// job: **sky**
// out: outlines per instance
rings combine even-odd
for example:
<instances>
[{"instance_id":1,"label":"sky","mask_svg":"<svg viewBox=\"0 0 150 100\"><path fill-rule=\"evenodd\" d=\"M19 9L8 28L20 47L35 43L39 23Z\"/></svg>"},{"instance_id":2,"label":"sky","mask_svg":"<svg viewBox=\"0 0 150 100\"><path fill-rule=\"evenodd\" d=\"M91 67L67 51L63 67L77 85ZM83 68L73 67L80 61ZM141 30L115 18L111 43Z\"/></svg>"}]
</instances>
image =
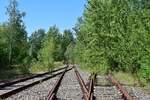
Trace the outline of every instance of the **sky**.
<instances>
[{"instance_id":1,"label":"sky","mask_svg":"<svg viewBox=\"0 0 150 100\"><path fill-rule=\"evenodd\" d=\"M36 30L40 28L42 28L48 31L49 27L53 25L57 25L58 28L59 26L60 32L63 32L64 29L72 29L74 26L76 22L78 17L82 16L82 14L84 10L84 6L86 2L86 0L17 0L19 1L19 5L18 7L20 11L22 11L26 12L26 15L23 20L24 20L25 26L26 24L26 29L29 34L27 35L29 35ZM8 5L9 0L0 0L0 23L7 21L8 17L5 13L6 12L6 8Z\"/></svg>"}]
</instances>

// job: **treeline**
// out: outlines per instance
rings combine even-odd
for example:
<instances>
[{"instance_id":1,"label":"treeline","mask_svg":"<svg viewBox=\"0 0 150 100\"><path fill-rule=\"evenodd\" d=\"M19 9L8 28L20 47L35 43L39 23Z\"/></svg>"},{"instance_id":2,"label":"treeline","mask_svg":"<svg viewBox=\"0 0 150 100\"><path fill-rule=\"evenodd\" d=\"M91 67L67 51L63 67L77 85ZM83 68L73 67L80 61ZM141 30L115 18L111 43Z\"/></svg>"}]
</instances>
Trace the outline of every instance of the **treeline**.
<instances>
[{"instance_id":1,"label":"treeline","mask_svg":"<svg viewBox=\"0 0 150 100\"><path fill-rule=\"evenodd\" d=\"M64 63L68 61L68 47L75 42L74 40L73 33L71 30L67 30L67 28L62 34L59 30L56 25L50 27L47 33L44 29L39 29L34 32L28 38L28 33L27 33L25 25L23 21L23 17L25 16L25 12L21 12L18 8L18 4L17 0L10 0L7 9L6 13L8 16L8 21L0 24L0 71L12 69L16 67L24 68L23 69L24 71L28 70L32 67L38 68L39 67L42 69L47 69L47 70L51 69L54 65L54 62L64 62Z\"/></svg>"},{"instance_id":2,"label":"treeline","mask_svg":"<svg viewBox=\"0 0 150 100\"><path fill-rule=\"evenodd\" d=\"M89 68L92 72L107 73L114 71L121 71L131 73L135 76L139 78L139 80L145 80L150 81L150 0L88 0L82 17L78 19L78 20L74 28L73 28L74 32L70 31L72 30L65 30L62 34L56 25L50 27L47 33L44 29L39 29L32 33L30 37L28 37L23 19L26 13L18 11L18 4L16 0L10 0L10 3L7 8L8 21L4 23L0 24L0 70L5 69L13 68L15 66L24 66L20 68L28 69L37 68L41 70L45 69L48 70L54 67L54 62L67 62L74 63L78 64L84 68Z\"/></svg>"},{"instance_id":3,"label":"treeline","mask_svg":"<svg viewBox=\"0 0 150 100\"><path fill-rule=\"evenodd\" d=\"M21 12L17 9L16 8L18 4L17 5L17 1L13 0L15 1L10 1L10 4L8 5L6 14L9 16L8 21L0 25L0 56L1 67L6 67L4 66L15 64L21 63L24 61L22 60L27 54L27 33L25 29L25 26L22 19L25 15L25 13L23 12Z\"/></svg>"},{"instance_id":4,"label":"treeline","mask_svg":"<svg viewBox=\"0 0 150 100\"><path fill-rule=\"evenodd\" d=\"M55 25L51 27L50 27L48 32L46 34L45 31L43 29L39 29L39 30L34 32L29 39L29 46L30 44L29 51L29 56L31 60L32 58L31 66L36 69L36 68L41 69L41 70L46 69L48 70L53 68L54 66L54 62L61 62L65 64L67 64L69 61L69 56L71 52L68 50L69 46L74 44L75 40L74 42L73 32L69 30L65 30L63 33L63 34L59 32L59 30ZM67 54L65 53L70 52Z\"/></svg>"},{"instance_id":5,"label":"treeline","mask_svg":"<svg viewBox=\"0 0 150 100\"><path fill-rule=\"evenodd\" d=\"M85 7L84 13L82 17L78 19L78 21L74 29L76 32L76 50L73 52L76 52L76 61L82 66L86 68L88 68L94 71L94 72L107 73L111 71L122 71L131 73L136 76L141 80L145 79L150 82L150 1L148 0L87 0L87 3Z\"/></svg>"}]
</instances>

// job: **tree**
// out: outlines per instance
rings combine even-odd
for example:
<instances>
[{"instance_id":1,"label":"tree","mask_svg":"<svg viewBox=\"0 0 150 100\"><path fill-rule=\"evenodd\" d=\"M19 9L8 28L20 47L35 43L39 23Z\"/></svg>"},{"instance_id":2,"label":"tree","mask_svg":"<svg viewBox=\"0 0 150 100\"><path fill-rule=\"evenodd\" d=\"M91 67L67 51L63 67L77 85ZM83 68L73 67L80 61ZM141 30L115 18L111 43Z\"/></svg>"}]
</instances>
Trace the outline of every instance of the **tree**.
<instances>
[{"instance_id":1,"label":"tree","mask_svg":"<svg viewBox=\"0 0 150 100\"><path fill-rule=\"evenodd\" d=\"M64 60L67 60L68 57L65 56L65 52L66 52L69 45L74 43L74 41L73 32L70 30L64 30L63 36L62 47L62 52Z\"/></svg>"},{"instance_id":2,"label":"tree","mask_svg":"<svg viewBox=\"0 0 150 100\"><path fill-rule=\"evenodd\" d=\"M49 29L49 30L45 36L42 43L41 48L38 54L38 60L39 58L38 62L42 63L43 66L49 69L52 69L54 64L54 61L58 61L60 58L59 59L60 55L60 50L59 52L60 48L61 44L60 45L61 41L61 36L57 27L55 26L51 26Z\"/></svg>"},{"instance_id":3,"label":"tree","mask_svg":"<svg viewBox=\"0 0 150 100\"><path fill-rule=\"evenodd\" d=\"M40 49L39 56L39 60L43 65L45 67L49 69L53 67L54 62L54 58L53 54L55 51L55 46L53 38L49 37L46 37L42 45L42 49Z\"/></svg>"},{"instance_id":4,"label":"tree","mask_svg":"<svg viewBox=\"0 0 150 100\"><path fill-rule=\"evenodd\" d=\"M26 57L27 53L27 33L25 29L25 26L22 19L25 15L24 11L23 13L21 12L17 9L18 5L18 4L17 0L10 0L9 4L7 8L7 13L9 17L8 22L8 32L7 36L8 42L8 52L9 50L8 55L10 65L11 64L18 63L22 63L24 58Z\"/></svg>"},{"instance_id":5,"label":"tree","mask_svg":"<svg viewBox=\"0 0 150 100\"><path fill-rule=\"evenodd\" d=\"M5 68L6 68L6 67L8 63L6 62L8 62L7 51L7 39L5 34L7 33L7 29L5 25L4 24L0 24L0 67L1 65L0 69Z\"/></svg>"},{"instance_id":6,"label":"tree","mask_svg":"<svg viewBox=\"0 0 150 100\"><path fill-rule=\"evenodd\" d=\"M70 63L74 64L75 62L75 44L76 43L72 42L67 46L67 48L64 54L66 61L68 61L68 63Z\"/></svg>"},{"instance_id":7,"label":"tree","mask_svg":"<svg viewBox=\"0 0 150 100\"><path fill-rule=\"evenodd\" d=\"M29 38L29 46L30 44L29 53L30 57L35 58L37 61L38 59L38 53L41 48L42 48L42 44L44 40L46 33L45 35L45 30L43 29L38 29L38 30L31 34L31 36Z\"/></svg>"},{"instance_id":8,"label":"tree","mask_svg":"<svg viewBox=\"0 0 150 100\"><path fill-rule=\"evenodd\" d=\"M148 4L149 1L143 0L92 0L88 0L84 13L82 18L83 20L81 24L79 24L79 30L77 33L77 47L76 45L77 50L80 55L78 57L80 60L81 65L85 66L89 66L91 69L95 69L104 70L107 72L109 70L120 70L129 72L133 73L137 73L142 66L141 63L144 59L150 59L149 54L149 47L148 45L150 36L149 31L149 18L148 14L150 13L149 8L144 4ZM145 2L147 3L142 3Z\"/></svg>"},{"instance_id":9,"label":"tree","mask_svg":"<svg viewBox=\"0 0 150 100\"><path fill-rule=\"evenodd\" d=\"M55 50L55 52L54 50L53 55L54 61L61 61L63 59L62 56L61 49L62 37L61 32L60 34L58 27L57 29L56 25L50 27L48 32L47 33L48 37L52 38L55 45L54 44L55 48L54 46Z\"/></svg>"}]
</instances>

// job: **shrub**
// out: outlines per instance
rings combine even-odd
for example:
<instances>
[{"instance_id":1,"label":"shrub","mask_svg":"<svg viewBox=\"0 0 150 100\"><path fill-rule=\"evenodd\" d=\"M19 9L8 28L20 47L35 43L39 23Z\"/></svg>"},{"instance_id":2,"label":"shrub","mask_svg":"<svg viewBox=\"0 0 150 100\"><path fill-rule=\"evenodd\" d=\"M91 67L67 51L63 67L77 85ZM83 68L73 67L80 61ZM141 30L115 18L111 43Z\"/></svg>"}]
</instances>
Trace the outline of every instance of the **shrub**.
<instances>
[{"instance_id":1,"label":"shrub","mask_svg":"<svg viewBox=\"0 0 150 100\"><path fill-rule=\"evenodd\" d=\"M144 61L141 63L141 69L140 69L138 74L139 76L140 81L144 81L145 80L150 82L150 62L148 60L148 59Z\"/></svg>"}]
</instances>

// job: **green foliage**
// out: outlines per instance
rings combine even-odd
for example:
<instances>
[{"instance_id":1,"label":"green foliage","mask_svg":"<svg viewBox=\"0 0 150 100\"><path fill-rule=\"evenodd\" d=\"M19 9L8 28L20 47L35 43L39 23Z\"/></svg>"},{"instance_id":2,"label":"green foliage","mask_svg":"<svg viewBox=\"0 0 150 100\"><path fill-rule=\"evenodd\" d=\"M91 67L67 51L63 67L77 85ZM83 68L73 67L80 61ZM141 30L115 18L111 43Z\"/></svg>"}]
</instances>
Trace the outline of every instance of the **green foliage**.
<instances>
[{"instance_id":1,"label":"green foliage","mask_svg":"<svg viewBox=\"0 0 150 100\"><path fill-rule=\"evenodd\" d=\"M55 61L59 61L63 59L63 56L61 52L60 52L62 48L61 47L62 40L62 36L60 32L59 31L59 30L56 26L55 24L54 26L50 27L48 33L47 31L47 36L52 39L53 39L54 47L55 50L52 55Z\"/></svg>"},{"instance_id":2,"label":"green foliage","mask_svg":"<svg viewBox=\"0 0 150 100\"><path fill-rule=\"evenodd\" d=\"M72 59L73 57L73 55L70 59L70 55L72 54L71 50L74 49L69 47L73 45L72 44L74 39L73 37L73 33L69 30L65 30L63 35L60 33L58 28L54 25L55 26L51 26L46 34L45 34L44 30L39 30L33 33L30 38L30 43L29 41L30 46L29 53L30 57L32 60L30 71L33 72L45 71L53 69L55 65L57 64L53 62L60 62L64 60ZM69 58L65 57L69 55ZM58 63L57 65L59 65Z\"/></svg>"},{"instance_id":3,"label":"green foliage","mask_svg":"<svg viewBox=\"0 0 150 100\"><path fill-rule=\"evenodd\" d=\"M74 62L75 50L74 51L75 44L73 42L68 45L66 50L64 54L66 60L70 63L74 64Z\"/></svg>"},{"instance_id":4,"label":"green foliage","mask_svg":"<svg viewBox=\"0 0 150 100\"><path fill-rule=\"evenodd\" d=\"M6 12L9 18L8 20L7 27L7 32L6 37L8 44L7 42L8 46L7 44L8 51L8 55L9 63L11 64L22 63L22 61L25 57L27 54L27 32L25 30L25 26L22 19L25 15L26 14L21 12L17 9L18 5L18 2L15 0L10 0L9 4L7 8L7 12Z\"/></svg>"},{"instance_id":5,"label":"green foliage","mask_svg":"<svg viewBox=\"0 0 150 100\"><path fill-rule=\"evenodd\" d=\"M39 47L41 48L35 48L36 50L38 49L37 53L36 51L37 55L37 58L34 59L37 59L33 62L32 62L31 66L32 66L31 70L35 71L33 70L38 71L40 68L40 71L43 67L43 70L49 70L53 69L54 65L54 61L58 61L62 59L61 50L61 42L62 40L60 32L59 34L59 29L55 26L53 26L49 28L49 30L42 39L43 40L36 38L35 40L37 41L34 43L39 43L40 45ZM38 47L37 45L34 46Z\"/></svg>"},{"instance_id":6,"label":"green foliage","mask_svg":"<svg viewBox=\"0 0 150 100\"><path fill-rule=\"evenodd\" d=\"M22 65L26 62L24 62L27 57L27 51L28 47L27 38L27 33L25 29L25 24L24 26L23 18L25 15L25 13L18 10L18 2L15 0L10 0L8 5L6 14L8 15L8 20L7 22L0 25L0 57L0 65L3 71L8 70L12 68L17 65ZM27 71L28 73L28 68L26 68L24 66L19 68L24 75Z\"/></svg>"},{"instance_id":7,"label":"green foliage","mask_svg":"<svg viewBox=\"0 0 150 100\"><path fill-rule=\"evenodd\" d=\"M78 21L74 28L76 38L71 30L64 30L63 34L60 33L58 28L55 25L49 28L48 32L45 32L42 28L32 33L28 40L27 38L27 34L23 20L25 13L18 10L18 4L17 0L10 0L9 4L7 8L8 22L6 23L0 24L0 69L7 68L8 64L9 65L8 69L13 67L17 65L22 65L24 66L19 68L19 72L24 73L28 73L29 71L27 66L31 65L30 72L44 70L44 71L52 69L55 65L54 62L68 61L71 63L75 63L79 64L84 68L89 70L93 73L100 73L104 74L110 71L119 71L128 72L138 76L140 81L146 80L150 82L150 69L149 65L150 57L150 15L150 4L149 0L88 0L82 17L78 18Z\"/></svg>"},{"instance_id":8,"label":"green foliage","mask_svg":"<svg viewBox=\"0 0 150 100\"><path fill-rule=\"evenodd\" d=\"M146 59L145 60L145 61L141 63L141 69L140 69L138 74L140 79L140 81L146 80L150 82L150 61Z\"/></svg>"},{"instance_id":9,"label":"green foliage","mask_svg":"<svg viewBox=\"0 0 150 100\"><path fill-rule=\"evenodd\" d=\"M42 44L44 40L45 36L45 30L43 29L38 29L37 31L33 32L29 38L29 46L30 44L29 51L29 56L32 58L36 58L34 59L38 60L38 53L41 48L42 48Z\"/></svg>"},{"instance_id":10,"label":"green foliage","mask_svg":"<svg viewBox=\"0 0 150 100\"><path fill-rule=\"evenodd\" d=\"M67 55L71 55L71 50L69 50L70 43L74 41L73 32L69 30L65 30L63 35L60 33L58 28L57 28L55 24L54 26L50 27L47 33L42 29L38 29L37 31L33 32L29 38L27 38L27 34L23 20L23 18L25 15L25 13L20 11L18 8L18 1L16 0L10 0L7 9L6 13L8 16L8 22L4 23L5 24L0 24L0 57L1 55L0 62L0 69L1 69L5 68L6 70L8 65L8 69L13 67L14 66L22 65L31 66L31 69L36 69L35 65L36 67L37 65L37 69L46 69L48 70L53 68L55 62L71 59L72 59L72 57L67 58L65 54L67 51ZM20 67L20 72L24 73L28 72L29 67L22 66L24 67ZM39 68L38 67L39 64Z\"/></svg>"},{"instance_id":11,"label":"green foliage","mask_svg":"<svg viewBox=\"0 0 150 100\"><path fill-rule=\"evenodd\" d=\"M118 81L122 84L129 85L131 85L136 86L134 85L138 86L141 84L138 83L138 79L131 74L133 73L124 72L120 71L118 72L114 71L116 72L112 72L114 76L117 80L120 80Z\"/></svg>"},{"instance_id":12,"label":"green foliage","mask_svg":"<svg viewBox=\"0 0 150 100\"><path fill-rule=\"evenodd\" d=\"M47 33L42 29L38 29L37 31L33 32L29 38L27 38L27 34L23 20L25 13L20 11L18 8L18 1L16 0L9 0L9 5L8 5L6 14L8 15L8 20L6 23L0 24L0 57L1 55L0 62L0 69L4 70L5 69L7 70L12 69L16 66L18 66L22 65L23 66L17 68L17 71L21 72L23 74L29 73L29 68L32 73L34 70L38 71L38 69L42 70L48 70L52 69L55 64L53 63L56 62L61 62L66 61L68 60L73 61L73 57L72 52L74 44L74 40L73 33L71 30L65 30L63 35L60 33L58 28L57 28L55 24L54 26L50 27ZM58 65L60 64L62 63L58 63Z\"/></svg>"},{"instance_id":13,"label":"green foliage","mask_svg":"<svg viewBox=\"0 0 150 100\"><path fill-rule=\"evenodd\" d=\"M2 79L6 80L10 79L10 80L15 78L27 76L30 74L29 67L30 66L24 65L12 65L10 68L10 66L6 69L7 68L0 70L0 77L1 81Z\"/></svg>"},{"instance_id":14,"label":"green foliage","mask_svg":"<svg viewBox=\"0 0 150 100\"><path fill-rule=\"evenodd\" d=\"M53 54L55 51L54 45L55 46L53 38L50 37L44 40L46 41L43 42L43 46L41 50L40 49L39 58L41 62L42 60L42 64L43 63L45 67L52 67L54 62Z\"/></svg>"},{"instance_id":15,"label":"green foliage","mask_svg":"<svg viewBox=\"0 0 150 100\"><path fill-rule=\"evenodd\" d=\"M6 30L4 25L0 25L0 67L1 65L0 69L5 68L3 67L7 66L8 59L7 56L7 43L5 35L6 34Z\"/></svg>"},{"instance_id":16,"label":"green foliage","mask_svg":"<svg viewBox=\"0 0 150 100\"><path fill-rule=\"evenodd\" d=\"M34 60L32 60L32 62L30 66L31 66L29 70L30 70L31 73L41 72L48 71L50 69L42 64L44 63Z\"/></svg>"},{"instance_id":17,"label":"green foliage","mask_svg":"<svg viewBox=\"0 0 150 100\"><path fill-rule=\"evenodd\" d=\"M73 32L70 30L64 30L63 36L62 47L62 51L63 57L65 61L69 61L69 59L72 63L73 61L73 57L70 56L73 56L73 49L75 45L74 42Z\"/></svg>"},{"instance_id":18,"label":"green foliage","mask_svg":"<svg viewBox=\"0 0 150 100\"><path fill-rule=\"evenodd\" d=\"M120 70L136 74L143 68L147 66L142 64L141 61L146 60L147 60L150 61L150 51L149 53L150 47L150 35L149 31L150 23L150 10L147 5L149 1L143 0L92 0L88 0L84 13L82 18L79 19L74 29L75 29L77 39L76 52L76 62L79 62L82 66L89 67L90 67L92 71L93 69L102 71L102 72L106 73L110 70L114 70L118 71ZM145 55L147 57L145 60ZM147 77L150 75L146 76Z\"/></svg>"}]
</instances>

